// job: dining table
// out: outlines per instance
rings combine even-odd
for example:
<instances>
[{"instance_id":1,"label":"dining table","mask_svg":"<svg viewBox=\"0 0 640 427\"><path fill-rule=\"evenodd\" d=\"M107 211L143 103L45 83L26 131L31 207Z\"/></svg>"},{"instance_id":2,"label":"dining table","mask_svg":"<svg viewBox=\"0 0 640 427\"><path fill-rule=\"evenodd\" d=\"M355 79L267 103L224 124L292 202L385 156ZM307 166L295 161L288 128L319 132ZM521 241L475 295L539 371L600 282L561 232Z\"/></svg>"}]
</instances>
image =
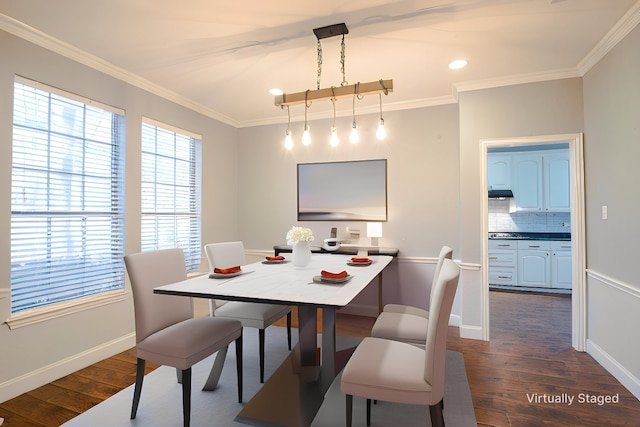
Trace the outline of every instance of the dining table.
<instances>
[{"instance_id":1,"label":"dining table","mask_svg":"<svg viewBox=\"0 0 640 427\"><path fill-rule=\"evenodd\" d=\"M345 356L336 348L336 310L346 306L376 278L381 284L383 271L393 260L393 256L379 255L368 257L371 262L354 262L352 255L329 254L313 254L307 266L295 266L289 253L276 259L268 259L241 266L240 270L230 274L207 274L154 288L154 293L177 296L288 305L297 306L298 326L298 343L294 349L251 400L245 404L236 418L238 422L253 425L310 426L323 401L325 394L346 361ZM323 272L347 276L336 279L323 277ZM318 311L321 315L322 334L318 335Z\"/></svg>"}]
</instances>

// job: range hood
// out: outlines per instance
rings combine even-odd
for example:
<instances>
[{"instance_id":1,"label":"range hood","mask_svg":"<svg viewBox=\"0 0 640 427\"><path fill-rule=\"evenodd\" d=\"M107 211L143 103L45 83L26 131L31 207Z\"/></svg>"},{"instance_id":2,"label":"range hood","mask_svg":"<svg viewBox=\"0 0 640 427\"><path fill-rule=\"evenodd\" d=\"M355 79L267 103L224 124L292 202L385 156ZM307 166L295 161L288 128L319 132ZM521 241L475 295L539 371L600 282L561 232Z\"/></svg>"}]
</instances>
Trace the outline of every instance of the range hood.
<instances>
[{"instance_id":1,"label":"range hood","mask_svg":"<svg viewBox=\"0 0 640 427\"><path fill-rule=\"evenodd\" d=\"M513 198L513 192L510 190L489 190L488 193L488 198L493 199Z\"/></svg>"}]
</instances>

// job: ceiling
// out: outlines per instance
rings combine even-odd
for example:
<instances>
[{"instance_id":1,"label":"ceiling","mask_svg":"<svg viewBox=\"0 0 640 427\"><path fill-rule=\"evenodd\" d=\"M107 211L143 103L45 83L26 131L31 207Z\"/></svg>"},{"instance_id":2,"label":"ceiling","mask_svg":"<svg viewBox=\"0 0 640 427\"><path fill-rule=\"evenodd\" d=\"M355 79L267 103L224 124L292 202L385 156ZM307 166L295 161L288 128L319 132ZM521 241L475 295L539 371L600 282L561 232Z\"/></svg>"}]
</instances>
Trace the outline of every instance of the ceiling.
<instances>
[{"instance_id":1,"label":"ceiling","mask_svg":"<svg viewBox=\"0 0 640 427\"><path fill-rule=\"evenodd\" d=\"M393 78L393 91L383 98L385 111L452 103L461 91L582 75L621 38L638 23L640 4L637 0L329 0L314 3L297 0L238 0L234 1L196 0L113 0L106 2L79 0L1 0L0 5L0 28L236 127L287 122L286 110L274 106L274 97L267 92L276 86L290 93L316 89L317 67L317 40L312 29L344 22L350 31L345 37L345 75L350 84ZM321 87L341 86L340 36L322 39ZM315 101L309 110L309 119L330 116L332 106L330 101ZM378 96L370 96L356 102L356 113L377 112ZM338 115L351 115L352 100L337 100ZM466 68L454 71L448 69L449 62L460 57L469 61ZM303 118L304 106L291 107L292 120Z\"/></svg>"}]
</instances>

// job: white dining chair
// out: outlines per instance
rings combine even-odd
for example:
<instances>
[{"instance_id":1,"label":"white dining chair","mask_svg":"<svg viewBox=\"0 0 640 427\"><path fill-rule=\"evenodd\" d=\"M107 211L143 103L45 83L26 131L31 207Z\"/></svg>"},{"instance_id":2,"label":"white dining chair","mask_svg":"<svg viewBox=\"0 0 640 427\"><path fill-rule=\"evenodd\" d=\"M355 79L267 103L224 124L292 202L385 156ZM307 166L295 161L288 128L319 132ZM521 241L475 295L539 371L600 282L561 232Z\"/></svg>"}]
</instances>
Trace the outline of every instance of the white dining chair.
<instances>
[{"instance_id":1,"label":"white dining chair","mask_svg":"<svg viewBox=\"0 0 640 427\"><path fill-rule=\"evenodd\" d=\"M445 383L445 366L448 323L460 274L460 267L453 260L446 259L432 290L432 301L427 332L423 348L408 343L373 337L367 337L359 344L343 370L341 380L341 390L346 396L346 426L351 427L353 396L366 397L366 416L367 426L371 425L371 400L377 400L430 406L431 426L444 426L443 402Z\"/></svg>"},{"instance_id":2,"label":"white dining chair","mask_svg":"<svg viewBox=\"0 0 640 427\"><path fill-rule=\"evenodd\" d=\"M429 311L419 307L409 305L393 304L386 304L383 308L383 312L379 314L372 328L370 336L407 342L419 345L424 345L428 327L429 317ZM452 259L453 250L448 246L443 246L440 251L430 288L429 307L431 307L433 294L432 289L438 278L440 273L445 259Z\"/></svg>"},{"instance_id":3,"label":"white dining chair","mask_svg":"<svg viewBox=\"0 0 640 427\"><path fill-rule=\"evenodd\" d=\"M233 319L241 322L244 327L258 328L259 343L260 383L264 382L265 334L265 329L286 315L288 349L291 350L291 307L287 305L243 302L237 301L209 300L210 316ZM211 273L216 268L224 269L237 266L241 266L246 264L243 242L239 241L211 243L204 246Z\"/></svg>"},{"instance_id":4,"label":"white dining chair","mask_svg":"<svg viewBox=\"0 0 640 427\"><path fill-rule=\"evenodd\" d=\"M178 377L182 383L183 405L183 424L188 427L190 423L192 365L217 352L226 355L228 345L235 340L237 365L238 401L242 403L242 323L236 320L206 316L194 318L191 298L153 294L153 288L164 285L181 281L187 278L184 254L182 249L168 249L125 255L124 260L132 288L134 307L136 341L137 367L131 415L131 419L135 419L140 400L146 361L161 365L171 366L178 370Z\"/></svg>"}]
</instances>

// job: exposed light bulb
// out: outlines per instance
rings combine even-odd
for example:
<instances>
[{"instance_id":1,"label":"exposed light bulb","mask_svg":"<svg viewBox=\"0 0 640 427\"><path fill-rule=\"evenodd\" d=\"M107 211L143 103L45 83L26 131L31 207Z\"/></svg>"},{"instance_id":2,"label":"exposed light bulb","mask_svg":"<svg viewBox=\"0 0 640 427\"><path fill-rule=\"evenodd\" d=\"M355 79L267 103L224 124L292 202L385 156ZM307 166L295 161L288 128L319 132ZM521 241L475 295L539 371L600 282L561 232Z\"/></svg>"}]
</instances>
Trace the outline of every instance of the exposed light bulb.
<instances>
[{"instance_id":1,"label":"exposed light bulb","mask_svg":"<svg viewBox=\"0 0 640 427\"><path fill-rule=\"evenodd\" d=\"M304 130L302 137L302 141L303 145L307 146L310 145L311 141L311 139L309 131L309 126L307 125Z\"/></svg>"},{"instance_id":2,"label":"exposed light bulb","mask_svg":"<svg viewBox=\"0 0 640 427\"><path fill-rule=\"evenodd\" d=\"M291 150L292 149L294 145L292 137L291 132L288 128L286 131L285 143L284 145L287 150Z\"/></svg>"},{"instance_id":3,"label":"exposed light bulb","mask_svg":"<svg viewBox=\"0 0 640 427\"><path fill-rule=\"evenodd\" d=\"M336 146L339 144L339 139L337 134L337 130L335 126L332 126L331 130L330 145L335 147Z\"/></svg>"},{"instance_id":4,"label":"exposed light bulb","mask_svg":"<svg viewBox=\"0 0 640 427\"><path fill-rule=\"evenodd\" d=\"M384 125L384 119L380 119L379 124L379 125L376 132L376 136L379 140L383 140L385 139L387 135Z\"/></svg>"},{"instance_id":5,"label":"exposed light bulb","mask_svg":"<svg viewBox=\"0 0 640 427\"><path fill-rule=\"evenodd\" d=\"M359 142L359 133L356 126L356 124L354 121L349 139L351 143L355 144Z\"/></svg>"}]
</instances>

